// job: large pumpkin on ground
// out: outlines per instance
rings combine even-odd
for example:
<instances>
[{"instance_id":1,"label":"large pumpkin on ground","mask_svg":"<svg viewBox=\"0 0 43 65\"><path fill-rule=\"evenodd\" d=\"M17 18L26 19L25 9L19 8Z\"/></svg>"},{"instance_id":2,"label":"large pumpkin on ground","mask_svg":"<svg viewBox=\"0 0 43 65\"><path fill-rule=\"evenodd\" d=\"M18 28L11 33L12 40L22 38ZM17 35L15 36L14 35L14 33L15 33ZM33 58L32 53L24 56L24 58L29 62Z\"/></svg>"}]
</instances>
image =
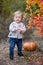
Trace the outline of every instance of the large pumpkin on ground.
<instances>
[{"instance_id":1,"label":"large pumpkin on ground","mask_svg":"<svg viewBox=\"0 0 43 65\"><path fill-rule=\"evenodd\" d=\"M23 45L24 50L32 51L36 49L37 46L36 43L32 42L25 42Z\"/></svg>"}]
</instances>

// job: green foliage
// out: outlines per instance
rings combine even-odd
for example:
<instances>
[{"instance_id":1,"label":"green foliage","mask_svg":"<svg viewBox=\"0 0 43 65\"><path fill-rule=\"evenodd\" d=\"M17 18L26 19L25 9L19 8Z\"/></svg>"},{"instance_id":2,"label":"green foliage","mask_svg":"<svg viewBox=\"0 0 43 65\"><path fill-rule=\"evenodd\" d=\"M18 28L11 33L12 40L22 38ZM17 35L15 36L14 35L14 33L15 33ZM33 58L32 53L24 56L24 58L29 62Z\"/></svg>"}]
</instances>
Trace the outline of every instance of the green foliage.
<instances>
[{"instance_id":1,"label":"green foliage","mask_svg":"<svg viewBox=\"0 0 43 65\"><path fill-rule=\"evenodd\" d=\"M2 10L1 8L2 14L1 15L6 19L11 13L17 10L21 10L21 11L25 12L26 5L26 1L24 0L3 0L3 2L1 2Z\"/></svg>"},{"instance_id":2,"label":"green foliage","mask_svg":"<svg viewBox=\"0 0 43 65\"><path fill-rule=\"evenodd\" d=\"M0 15L2 11L2 4L3 0L0 0Z\"/></svg>"},{"instance_id":3,"label":"green foliage","mask_svg":"<svg viewBox=\"0 0 43 65\"><path fill-rule=\"evenodd\" d=\"M32 10L33 13L40 9L38 6L38 4L32 5L31 3L30 6Z\"/></svg>"}]
</instances>

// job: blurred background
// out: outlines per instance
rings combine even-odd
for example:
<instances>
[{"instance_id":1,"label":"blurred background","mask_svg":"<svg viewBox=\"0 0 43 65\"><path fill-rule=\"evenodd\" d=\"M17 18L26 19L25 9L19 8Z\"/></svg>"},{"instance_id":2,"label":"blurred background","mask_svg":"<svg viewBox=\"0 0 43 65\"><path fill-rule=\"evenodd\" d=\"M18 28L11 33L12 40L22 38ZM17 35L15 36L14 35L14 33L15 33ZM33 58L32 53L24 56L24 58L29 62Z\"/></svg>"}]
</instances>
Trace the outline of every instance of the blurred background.
<instances>
[{"instance_id":1,"label":"blurred background","mask_svg":"<svg viewBox=\"0 0 43 65\"><path fill-rule=\"evenodd\" d=\"M43 25L41 25L41 27L38 28L37 25L35 28L36 23L34 26L33 23L35 23L31 21L34 21L35 18L38 19L43 19L43 0L0 0L0 41L2 39L6 39L8 35L8 29L9 25L13 20L12 16L13 12L18 11L16 10L20 10L24 13L23 16L23 21L27 27L27 31L24 35L24 38L30 39L32 37L33 40L33 36L39 36L40 36L39 32L37 34L36 30L37 32L37 28L40 32L39 28L42 30L43 30L42 27ZM41 37L43 35L42 33ZM41 20L39 20L39 21L40 21ZM42 20L42 21L43 21L43 20ZM39 35L38 35L38 34L39 34Z\"/></svg>"}]
</instances>

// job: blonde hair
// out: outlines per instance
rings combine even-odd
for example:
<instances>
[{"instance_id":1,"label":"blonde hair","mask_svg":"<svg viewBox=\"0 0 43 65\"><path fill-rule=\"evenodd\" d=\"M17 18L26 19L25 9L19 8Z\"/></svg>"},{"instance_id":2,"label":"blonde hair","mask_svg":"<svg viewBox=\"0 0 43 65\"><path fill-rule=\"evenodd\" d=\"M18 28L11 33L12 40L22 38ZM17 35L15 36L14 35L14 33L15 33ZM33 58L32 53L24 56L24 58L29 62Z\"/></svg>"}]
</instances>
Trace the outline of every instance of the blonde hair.
<instances>
[{"instance_id":1,"label":"blonde hair","mask_svg":"<svg viewBox=\"0 0 43 65\"><path fill-rule=\"evenodd\" d=\"M19 15L20 14L23 18L23 13L21 11L17 11L13 13L13 16L17 15L15 14Z\"/></svg>"}]
</instances>

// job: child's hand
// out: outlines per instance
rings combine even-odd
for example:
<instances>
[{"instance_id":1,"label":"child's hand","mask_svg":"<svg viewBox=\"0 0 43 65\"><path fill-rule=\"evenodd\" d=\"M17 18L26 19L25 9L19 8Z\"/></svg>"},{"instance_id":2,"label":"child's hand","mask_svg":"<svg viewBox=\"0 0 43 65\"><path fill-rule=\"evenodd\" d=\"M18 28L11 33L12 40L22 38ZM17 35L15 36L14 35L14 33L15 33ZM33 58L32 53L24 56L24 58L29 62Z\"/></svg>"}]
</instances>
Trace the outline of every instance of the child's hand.
<instances>
[{"instance_id":1,"label":"child's hand","mask_svg":"<svg viewBox=\"0 0 43 65\"><path fill-rule=\"evenodd\" d=\"M17 31L19 29L15 28L14 31Z\"/></svg>"},{"instance_id":2,"label":"child's hand","mask_svg":"<svg viewBox=\"0 0 43 65\"><path fill-rule=\"evenodd\" d=\"M23 34L23 30L19 29L17 30L22 34Z\"/></svg>"}]
</instances>

